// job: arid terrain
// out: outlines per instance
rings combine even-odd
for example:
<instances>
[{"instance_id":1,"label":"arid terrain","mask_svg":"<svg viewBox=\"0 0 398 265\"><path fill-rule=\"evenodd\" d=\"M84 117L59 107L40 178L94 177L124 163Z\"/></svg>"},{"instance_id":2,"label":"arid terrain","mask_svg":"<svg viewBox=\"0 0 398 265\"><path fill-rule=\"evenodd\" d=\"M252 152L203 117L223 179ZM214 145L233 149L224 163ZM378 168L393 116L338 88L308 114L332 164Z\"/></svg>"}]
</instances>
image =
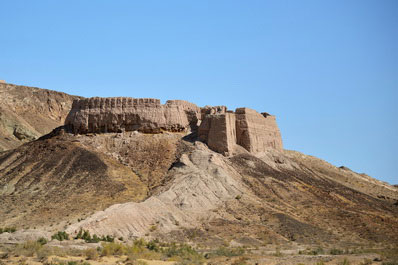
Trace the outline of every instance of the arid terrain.
<instances>
[{"instance_id":1,"label":"arid terrain","mask_svg":"<svg viewBox=\"0 0 398 265\"><path fill-rule=\"evenodd\" d=\"M64 121L71 108L73 100L82 97L73 96L63 93L50 90L36 88L16 85L0 82L0 151L15 148L23 143L31 141L41 136L50 132L56 127L63 125Z\"/></svg>"},{"instance_id":2,"label":"arid terrain","mask_svg":"<svg viewBox=\"0 0 398 265\"><path fill-rule=\"evenodd\" d=\"M200 108L186 101L169 101L163 105L152 99L110 98L84 99L57 92L0 83L0 131L1 135L0 170L0 264L170 264L398 264L398 188L343 166L337 167L315 157L284 149L275 116L240 107L234 113L221 106Z\"/></svg>"}]
</instances>

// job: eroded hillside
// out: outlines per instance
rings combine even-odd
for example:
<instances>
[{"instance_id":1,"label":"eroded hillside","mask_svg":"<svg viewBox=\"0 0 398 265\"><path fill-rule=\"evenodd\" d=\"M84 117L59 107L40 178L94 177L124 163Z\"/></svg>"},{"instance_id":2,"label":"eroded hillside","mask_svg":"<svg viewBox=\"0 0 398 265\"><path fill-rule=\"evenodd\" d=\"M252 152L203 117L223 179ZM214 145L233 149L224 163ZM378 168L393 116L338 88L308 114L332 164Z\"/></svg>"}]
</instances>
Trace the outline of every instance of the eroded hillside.
<instances>
[{"instance_id":1,"label":"eroded hillside","mask_svg":"<svg viewBox=\"0 0 398 265\"><path fill-rule=\"evenodd\" d=\"M268 244L313 244L335 246L366 245L375 243L395 244L398 240L398 189L363 174L358 174L344 167L338 168L322 160L293 151L283 150L281 135L274 116L245 108L229 111L224 106L200 108L189 102L172 100L163 105L155 99L109 98L94 98L75 101L65 124L39 139L0 154L0 226L17 226L16 238L0 234L0 240L10 242L24 233L24 228L35 228L35 235L47 235L61 229L73 234L83 229L99 235L109 235L131 239L139 237L160 238L165 241L187 241L208 246L217 246L227 244L262 246Z\"/></svg>"},{"instance_id":2,"label":"eroded hillside","mask_svg":"<svg viewBox=\"0 0 398 265\"><path fill-rule=\"evenodd\" d=\"M0 82L0 151L15 148L23 143L31 141L41 136L50 132L55 128L62 125L71 108L73 100L82 97L73 96L63 93L39 88L15 85Z\"/></svg>"},{"instance_id":3,"label":"eroded hillside","mask_svg":"<svg viewBox=\"0 0 398 265\"><path fill-rule=\"evenodd\" d=\"M148 188L129 167L123 165L114 158L84 147L76 140L60 136L54 136L40 139L23 145L15 149L0 153L0 198L2 202L0 206L0 223L4 226L15 226L23 228L43 226L53 226L58 229L69 222L73 222L90 214L116 203L131 201L139 201L147 197Z\"/></svg>"},{"instance_id":4,"label":"eroded hillside","mask_svg":"<svg viewBox=\"0 0 398 265\"><path fill-rule=\"evenodd\" d=\"M59 130L51 135L13 150L2 153L0 157L1 188L1 224L22 227L32 227L44 224L43 228L53 231L70 223L66 231L73 233L82 228L97 234L110 234L127 238L151 236L171 240L191 240L194 233L195 241L210 245L222 244L226 241L252 245L294 242L305 244L327 241L331 244L366 244L370 242L396 242L398 238L398 195L396 188L353 172L335 167L321 160L293 151L268 151L255 155L245 152L227 157L211 150L202 142L184 140L183 134L168 133L158 134L144 134L135 132L113 133L98 135L75 135Z\"/></svg>"},{"instance_id":5,"label":"eroded hillside","mask_svg":"<svg viewBox=\"0 0 398 265\"><path fill-rule=\"evenodd\" d=\"M327 242L331 244L366 244L370 242L396 242L398 238L397 230L398 226L398 194L396 189L381 182L364 180L360 174L337 168L321 160L317 161L316 170L312 158L296 152L288 151L271 151L255 156L247 152L229 157L223 156L208 149L206 145L199 142L184 142L189 146L167 174L169 181L156 189L153 196L143 202L137 203L132 202L111 207L69 227L68 231L73 233L81 227L100 234L113 234L124 237L149 235L166 239L186 240L195 234L195 240L209 245L220 244L220 238L228 242L233 241L245 244L261 245L265 243L277 243L281 244L293 241L308 244L316 242Z\"/></svg>"}]
</instances>

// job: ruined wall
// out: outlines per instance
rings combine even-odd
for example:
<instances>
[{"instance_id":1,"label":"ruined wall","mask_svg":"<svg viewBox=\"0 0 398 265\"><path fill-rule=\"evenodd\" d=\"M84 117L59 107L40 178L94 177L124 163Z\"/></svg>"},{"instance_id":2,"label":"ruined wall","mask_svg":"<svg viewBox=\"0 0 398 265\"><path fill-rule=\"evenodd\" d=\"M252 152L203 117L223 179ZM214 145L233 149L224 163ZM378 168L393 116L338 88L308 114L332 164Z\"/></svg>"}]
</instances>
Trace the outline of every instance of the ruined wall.
<instances>
[{"instance_id":1,"label":"ruined wall","mask_svg":"<svg viewBox=\"0 0 398 265\"><path fill-rule=\"evenodd\" d=\"M269 115L267 114L263 115L259 113L254 110L247 108L237 108L235 114L236 112L236 131L237 143L243 147L250 152L255 153L261 152L270 149L283 150L282 143L280 132L276 122L275 116Z\"/></svg>"},{"instance_id":2,"label":"ruined wall","mask_svg":"<svg viewBox=\"0 0 398 265\"><path fill-rule=\"evenodd\" d=\"M198 132L199 139L206 143L211 150L224 154L232 151L236 142L235 119L235 115L232 113L224 113L222 114L213 114L207 115L200 125Z\"/></svg>"},{"instance_id":3,"label":"ruined wall","mask_svg":"<svg viewBox=\"0 0 398 265\"><path fill-rule=\"evenodd\" d=\"M283 150L280 133L274 116L265 113L261 114L252 109L244 108L238 108L235 112L227 110L226 106L208 106L201 108L189 102L181 100L169 100L163 106L159 99L143 98L138 99L125 97L111 98L97 98L81 99L73 102L72 109L66 119L65 123L72 132L80 134L131 131L137 131L149 133L160 133L161 131L180 132L197 131L199 139L207 144L214 151L225 154L233 154L236 147L240 146L253 153L259 153L270 149Z\"/></svg>"},{"instance_id":4,"label":"ruined wall","mask_svg":"<svg viewBox=\"0 0 398 265\"><path fill-rule=\"evenodd\" d=\"M236 145L241 146L251 153L257 153L272 149L279 150L283 150L282 142L280 132L276 122L275 116L270 115L266 113L262 114L248 108L239 108L233 113L223 109L218 112L208 111L204 112L202 108L202 114L203 120L199 128L198 134L200 139L206 143L213 150L225 154L233 153Z\"/></svg>"},{"instance_id":5,"label":"ruined wall","mask_svg":"<svg viewBox=\"0 0 398 265\"><path fill-rule=\"evenodd\" d=\"M175 132L190 130L191 126L195 126L200 116L200 108L193 104L185 101L177 100L171 100L162 105L159 99L145 98L139 98L141 99L123 97L113 98L100 98L92 98L74 101L71 111L66 119L65 124L75 133L86 133L91 132L96 133L105 132L138 131L152 133L157 133L163 130Z\"/></svg>"}]
</instances>

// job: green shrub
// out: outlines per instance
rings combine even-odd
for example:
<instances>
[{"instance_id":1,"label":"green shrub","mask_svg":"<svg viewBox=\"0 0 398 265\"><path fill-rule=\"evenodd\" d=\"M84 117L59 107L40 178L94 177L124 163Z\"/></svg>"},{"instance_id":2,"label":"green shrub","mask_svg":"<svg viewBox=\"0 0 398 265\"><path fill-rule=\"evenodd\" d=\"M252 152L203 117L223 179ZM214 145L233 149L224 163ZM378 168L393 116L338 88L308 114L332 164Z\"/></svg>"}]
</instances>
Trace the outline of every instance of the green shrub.
<instances>
[{"instance_id":1,"label":"green shrub","mask_svg":"<svg viewBox=\"0 0 398 265\"><path fill-rule=\"evenodd\" d=\"M52 235L51 239L61 241L65 240L69 240L69 234L64 231L60 232L62 231L58 231L56 234Z\"/></svg>"},{"instance_id":2,"label":"green shrub","mask_svg":"<svg viewBox=\"0 0 398 265\"><path fill-rule=\"evenodd\" d=\"M317 255L324 254L324 252L323 248L319 247L313 250L311 250L309 254L312 255Z\"/></svg>"},{"instance_id":3,"label":"green shrub","mask_svg":"<svg viewBox=\"0 0 398 265\"><path fill-rule=\"evenodd\" d=\"M3 227L5 228L0 228L0 234L5 233L5 232L12 233L16 232L16 228L14 227Z\"/></svg>"},{"instance_id":4,"label":"green shrub","mask_svg":"<svg viewBox=\"0 0 398 265\"><path fill-rule=\"evenodd\" d=\"M84 230L80 229L78 233L74 238L75 239L82 239L87 243L97 243L101 241L108 242L114 242L114 238L108 235L106 236L98 237L95 233L92 237L90 234L88 230Z\"/></svg>"},{"instance_id":5,"label":"green shrub","mask_svg":"<svg viewBox=\"0 0 398 265\"><path fill-rule=\"evenodd\" d=\"M48 244L46 243L48 242L46 238L42 237L41 237L36 241L39 243L42 245Z\"/></svg>"},{"instance_id":6,"label":"green shrub","mask_svg":"<svg viewBox=\"0 0 398 265\"><path fill-rule=\"evenodd\" d=\"M146 244L146 248L152 251L158 252L160 248L159 243L159 241L157 240L152 240L147 243Z\"/></svg>"},{"instance_id":7,"label":"green shrub","mask_svg":"<svg viewBox=\"0 0 398 265\"><path fill-rule=\"evenodd\" d=\"M108 236L103 236L101 239L101 241L110 242L114 242L114 237L107 235Z\"/></svg>"}]
</instances>

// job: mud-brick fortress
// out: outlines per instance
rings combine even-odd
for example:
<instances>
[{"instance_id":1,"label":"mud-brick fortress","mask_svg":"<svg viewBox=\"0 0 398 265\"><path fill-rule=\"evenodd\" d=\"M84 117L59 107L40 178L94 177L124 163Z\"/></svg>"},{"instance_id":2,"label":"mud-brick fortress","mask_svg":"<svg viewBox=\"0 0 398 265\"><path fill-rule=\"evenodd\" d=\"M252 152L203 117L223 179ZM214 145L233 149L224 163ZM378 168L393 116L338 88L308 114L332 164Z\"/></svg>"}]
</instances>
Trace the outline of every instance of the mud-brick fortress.
<instances>
[{"instance_id":1,"label":"mud-brick fortress","mask_svg":"<svg viewBox=\"0 0 398 265\"><path fill-rule=\"evenodd\" d=\"M227 110L226 106L218 106L214 107L208 106L201 108L192 103L181 100L168 100L165 104L161 104L159 99L145 98L129 98L125 97L109 98L94 97L86 99L74 100L71 110L65 122L66 127L72 132L76 134L136 131L147 133L177 132L196 133L199 139L207 144L214 151L227 155L243 148L252 153L264 152L270 149L283 150L281 135L274 116L265 113L261 114L249 108L238 108L235 112Z\"/></svg>"}]
</instances>

